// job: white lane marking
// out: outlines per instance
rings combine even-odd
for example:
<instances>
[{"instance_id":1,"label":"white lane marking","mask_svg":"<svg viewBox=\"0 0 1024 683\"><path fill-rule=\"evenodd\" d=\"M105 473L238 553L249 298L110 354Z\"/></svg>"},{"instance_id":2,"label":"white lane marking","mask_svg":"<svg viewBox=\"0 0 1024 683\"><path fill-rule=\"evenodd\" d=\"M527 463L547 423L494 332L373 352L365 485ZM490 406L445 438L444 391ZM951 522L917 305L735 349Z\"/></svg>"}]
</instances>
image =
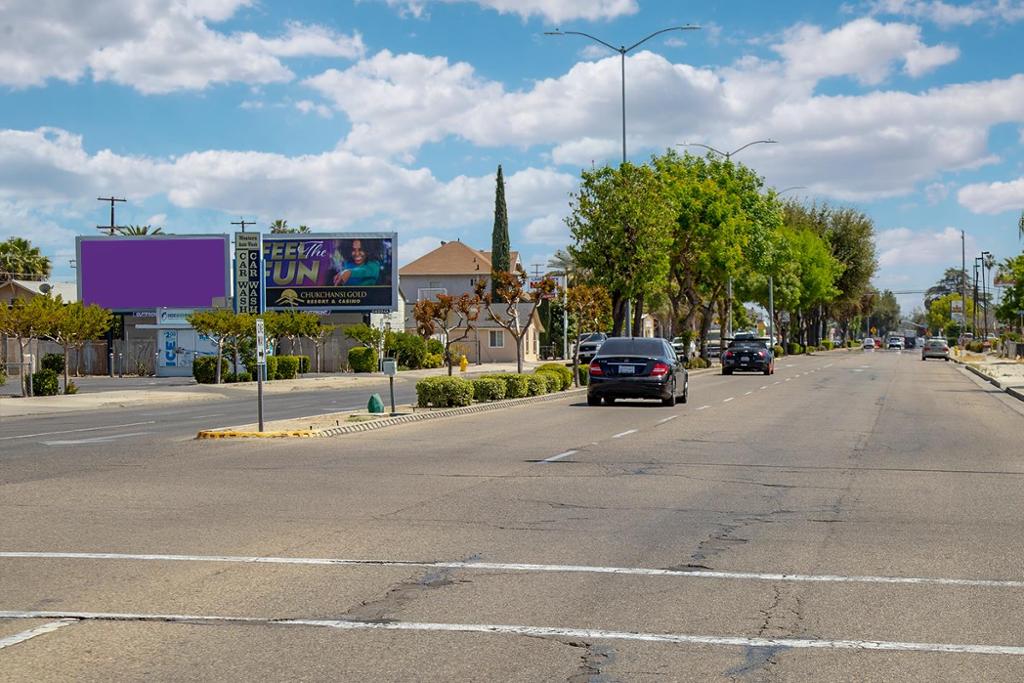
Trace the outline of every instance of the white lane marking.
<instances>
[{"instance_id":1,"label":"white lane marking","mask_svg":"<svg viewBox=\"0 0 1024 683\"><path fill-rule=\"evenodd\" d=\"M75 619L62 619L62 620L49 623L15 634L0 638L0 650L26 641L32 638L52 632L64 626L75 623Z\"/></svg>"},{"instance_id":2,"label":"white lane marking","mask_svg":"<svg viewBox=\"0 0 1024 683\"><path fill-rule=\"evenodd\" d=\"M679 417L679 415L673 415L662 419L657 422L657 424L663 424Z\"/></svg>"},{"instance_id":3,"label":"white lane marking","mask_svg":"<svg viewBox=\"0 0 1024 683\"><path fill-rule=\"evenodd\" d=\"M788 382L792 380L792 378L787 378L783 381Z\"/></svg>"},{"instance_id":4,"label":"white lane marking","mask_svg":"<svg viewBox=\"0 0 1024 683\"><path fill-rule=\"evenodd\" d=\"M825 364L824 368L828 368L833 367L833 364L831 363L826 365Z\"/></svg>"},{"instance_id":5,"label":"white lane marking","mask_svg":"<svg viewBox=\"0 0 1024 683\"><path fill-rule=\"evenodd\" d=\"M864 370L859 368L852 369L854 370L852 371L855 372L859 373L864 372Z\"/></svg>"},{"instance_id":6,"label":"white lane marking","mask_svg":"<svg viewBox=\"0 0 1024 683\"><path fill-rule=\"evenodd\" d=\"M96 437L84 439L70 440L45 441L41 442L43 445L52 446L74 445L94 443L102 443L127 438L149 434L151 432L146 431L121 434L102 437Z\"/></svg>"},{"instance_id":7,"label":"white lane marking","mask_svg":"<svg viewBox=\"0 0 1024 683\"><path fill-rule=\"evenodd\" d=\"M569 450L550 457L538 462L545 463L554 462L561 459L572 455L578 452L577 450Z\"/></svg>"},{"instance_id":8,"label":"white lane marking","mask_svg":"<svg viewBox=\"0 0 1024 683\"><path fill-rule=\"evenodd\" d=\"M81 560L213 562L251 564L342 566L405 567L498 571L540 572L631 575L635 576L720 579L814 583L850 583L953 586L1024 589L1024 580L986 579L968 579L933 577L912 577L865 575L825 575L772 572L759 572L661 569L656 568L488 562L478 561L421 561L253 556L145 554L82 552L16 551L0 551L0 558L15 559L60 559Z\"/></svg>"},{"instance_id":9,"label":"white lane marking","mask_svg":"<svg viewBox=\"0 0 1024 683\"><path fill-rule=\"evenodd\" d=\"M744 394L745 396L749 396L749 395L753 394L753 391L749 391Z\"/></svg>"},{"instance_id":10,"label":"white lane marking","mask_svg":"<svg viewBox=\"0 0 1024 683\"><path fill-rule=\"evenodd\" d=\"M943 643L931 643L867 640L844 640L781 638L763 638L618 631L564 627L545 627L518 625L415 622L377 622L317 619L276 619L256 617L234 617L230 616L120 613L19 611L0 611L0 618L25 619L58 617L80 620L111 621L155 621L177 623L249 624L283 626L332 628L342 630L373 630L484 633L541 637L566 637L575 638L750 647L779 648L903 651L1024 656L1024 646Z\"/></svg>"},{"instance_id":11,"label":"white lane marking","mask_svg":"<svg viewBox=\"0 0 1024 683\"><path fill-rule=\"evenodd\" d=\"M704 410L710 408L710 405L703 405L696 409L699 411Z\"/></svg>"},{"instance_id":12,"label":"white lane marking","mask_svg":"<svg viewBox=\"0 0 1024 683\"><path fill-rule=\"evenodd\" d=\"M768 388L767 385L764 385L760 387L760 390L766 390Z\"/></svg>"},{"instance_id":13,"label":"white lane marking","mask_svg":"<svg viewBox=\"0 0 1024 683\"><path fill-rule=\"evenodd\" d=\"M790 368L795 366L792 364L785 364L785 367Z\"/></svg>"},{"instance_id":14,"label":"white lane marking","mask_svg":"<svg viewBox=\"0 0 1024 683\"><path fill-rule=\"evenodd\" d=\"M781 381L776 381L772 384L774 385L778 385L781 384Z\"/></svg>"},{"instance_id":15,"label":"white lane marking","mask_svg":"<svg viewBox=\"0 0 1024 683\"><path fill-rule=\"evenodd\" d=\"M637 432L637 429L632 429L613 435L611 438L617 439Z\"/></svg>"},{"instance_id":16,"label":"white lane marking","mask_svg":"<svg viewBox=\"0 0 1024 683\"><path fill-rule=\"evenodd\" d=\"M37 437L59 435L64 434L94 431L136 426L150 424L156 424L154 419L149 421L139 422L116 425L101 426L95 427L56 431L51 432L30 434L4 437L0 437L0 441L31 438Z\"/></svg>"},{"instance_id":17,"label":"white lane marking","mask_svg":"<svg viewBox=\"0 0 1024 683\"><path fill-rule=\"evenodd\" d=\"M723 399L723 403L726 403L731 401L734 400L734 397L729 397L725 399Z\"/></svg>"}]
</instances>

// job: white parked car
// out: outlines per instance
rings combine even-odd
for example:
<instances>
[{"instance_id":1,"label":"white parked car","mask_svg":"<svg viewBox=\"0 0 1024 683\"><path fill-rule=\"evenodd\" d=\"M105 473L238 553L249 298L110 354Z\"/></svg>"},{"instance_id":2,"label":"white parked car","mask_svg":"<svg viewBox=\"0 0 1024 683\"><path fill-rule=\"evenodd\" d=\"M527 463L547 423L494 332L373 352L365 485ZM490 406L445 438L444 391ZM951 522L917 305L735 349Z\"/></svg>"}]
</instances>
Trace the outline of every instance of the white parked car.
<instances>
[{"instance_id":1,"label":"white parked car","mask_svg":"<svg viewBox=\"0 0 1024 683\"><path fill-rule=\"evenodd\" d=\"M862 344L862 348L865 350L871 349L871 350L875 349L875 342L873 338L867 337L869 338L864 338Z\"/></svg>"}]
</instances>

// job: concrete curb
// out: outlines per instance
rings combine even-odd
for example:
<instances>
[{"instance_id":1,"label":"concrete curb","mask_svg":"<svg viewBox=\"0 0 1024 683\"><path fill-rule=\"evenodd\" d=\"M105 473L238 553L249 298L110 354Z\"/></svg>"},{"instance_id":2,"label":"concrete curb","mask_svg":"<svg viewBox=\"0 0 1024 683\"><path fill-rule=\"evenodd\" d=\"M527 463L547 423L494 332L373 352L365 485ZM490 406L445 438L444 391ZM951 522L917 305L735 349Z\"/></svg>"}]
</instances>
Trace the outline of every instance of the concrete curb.
<instances>
[{"instance_id":1,"label":"concrete curb","mask_svg":"<svg viewBox=\"0 0 1024 683\"><path fill-rule=\"evenodd\" d=\"M1014 398L1018 400L1024 401L1024 389L1011 387L1007 386L998 380L986 374L974 366L960 359L951 357L952 361L962 366L968 371Z\"/></svg>"},{"instance_id":2,"label":"concrete curb","mask_svg":"<svg viewBox=\"0 0 1024 683\"><path fill-rule=\"evenodd\" d=\"M257 432L234 430L204 430L197 433L196 439L257 438L319 438L370 431L396 425L484 412L557 399L586 393L586 386L544 395L480 403L469 406L419 413L415 413L349 424L318 430L296 430L265 432ZM689 376L714 372L713 368L689 370Z\"/></svg>"}]
</instances>

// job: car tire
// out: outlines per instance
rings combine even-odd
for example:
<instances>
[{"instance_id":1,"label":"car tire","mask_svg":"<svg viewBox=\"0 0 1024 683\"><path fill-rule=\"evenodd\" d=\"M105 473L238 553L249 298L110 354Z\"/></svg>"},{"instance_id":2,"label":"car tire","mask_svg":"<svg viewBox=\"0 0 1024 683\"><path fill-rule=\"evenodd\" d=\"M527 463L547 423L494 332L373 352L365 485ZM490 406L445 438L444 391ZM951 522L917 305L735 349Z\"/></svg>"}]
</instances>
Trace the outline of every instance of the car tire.
<instances>
[{"instance_id":1,"label":"car tire","mask_svg":"<svg viewBox=\"0 0 1024 683\"><path fill-rule=\"evenodd\" d=\"M588 394L587 397L587 406L596 406L600 405L601 401L600 397Z\"/></svg>"},{"instance_id":2,"label":"car tire","mask_svg":"<svg viewBox=\"0 0 1024 683\"><path fill-rule=\"evenodd\" d=\"M948 357L945 357L944 359L947 363L950 359Z\"/></svg>"},{"instance_id":3,"label":"car tire","mask_svg":"<svg viewBox=\"0 0 1024 683\"><path fill-rule=\"evenodd\" d=\"M615 402L615 397L610 396L606 396L603 400L606 405L613 405Z\"/></svg>"},{"instance_id":4,"label":"car tire","mask_svg":"<svg viewBox=\"0 0 1024 683\"><path fill-rule=\"evenodd\" d=\"M681 400L684 404L688 402L688 378L684 383L684 389Z\"/></svg>"},{"instance_id":5,"label":"car tire","mask_svg":"<svg viewBox=\"0 0 1024 683\"><path fill-rule=\"evenodd\" d=\"M770 365L766 365L765 370L764 368L763 374L767 376L771 374L771 369Z\"/></svg>"},{"instance_id":6,"label":"car tire","mask_svg":"<svg viewBox=\"0 0 1024 683\"><path fill-rule=\"evenodd\" d=\"M732 369L728 369L724 368L722 370L722 374L725 375L731 375L732 373Z\"/></svg>"},{"instance_id":7,"label":"car tire","mask_svg":"<svg viewBox=\"0 0 1024 683\"><path fill-rule=\"evenodd\" d=\"M676 404L676 385L673 379L673 384L670 390L669 396L662 399L662 405L666 407L674 407Z\"/></svg>"}]
</instances>

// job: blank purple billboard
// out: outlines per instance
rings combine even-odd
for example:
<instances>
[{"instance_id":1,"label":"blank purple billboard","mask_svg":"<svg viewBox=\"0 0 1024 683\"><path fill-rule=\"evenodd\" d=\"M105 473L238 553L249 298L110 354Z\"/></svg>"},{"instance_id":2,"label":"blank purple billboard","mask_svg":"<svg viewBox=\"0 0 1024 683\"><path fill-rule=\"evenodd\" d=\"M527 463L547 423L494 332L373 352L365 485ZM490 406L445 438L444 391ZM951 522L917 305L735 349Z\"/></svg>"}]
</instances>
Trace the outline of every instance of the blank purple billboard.
<instances>
[{"instance_id":1,"label":"blank purple billboard","mask_svg":"<svg viewBox=\"0 0 1024 683\"><path fill-rule=\"evenodd\" d=\"M77 237L77 267L79 300L86 305L94 303L115 311L133 311L160 308L210 308L216 303L223 305L229 294L229 243L227 235L173 235L136 237Z\"/></svg>"}]
</instances>

